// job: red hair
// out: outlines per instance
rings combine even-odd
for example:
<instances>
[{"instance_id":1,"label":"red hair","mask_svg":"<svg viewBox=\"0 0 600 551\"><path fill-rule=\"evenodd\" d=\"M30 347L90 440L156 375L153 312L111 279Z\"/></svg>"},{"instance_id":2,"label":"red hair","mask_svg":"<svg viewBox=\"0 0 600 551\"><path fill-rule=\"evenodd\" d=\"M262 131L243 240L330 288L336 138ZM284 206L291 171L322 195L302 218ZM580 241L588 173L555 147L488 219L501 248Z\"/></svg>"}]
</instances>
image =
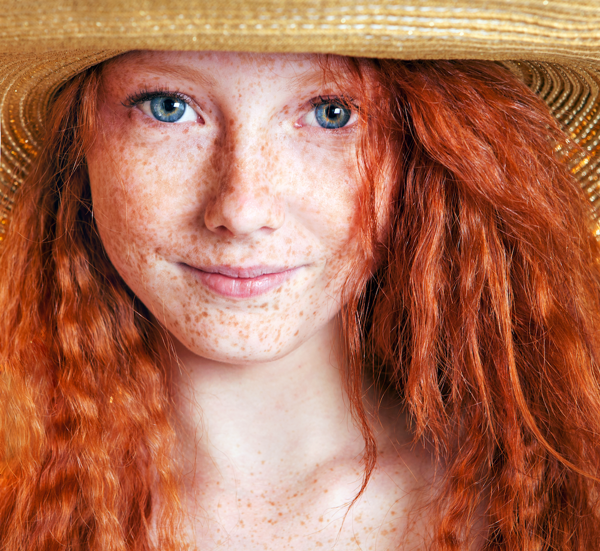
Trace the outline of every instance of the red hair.
<instances>
[{"instance_id":1,"label":"red hair","mask_svg":"<svg viewBox=\"0 0 600 551\"><path fill-rule=\"evenodd\" d=\"M0 378L0 523L0 550L152 550L150 522L155 522L158 533L154 538L157 548L167 550L184 549L178 537L179 506L177 469L173 459L175 442L168 379L161 345L161 333L146 311L125 286L107 258L94 225L85 156L94 132L97 93L101 66L75 77L60 91L48 114L44 145L22 187L0 262L11 275L0 288L3 315L0 321L0 350L2 370Z\"/></svg>"},{"instance_id":2,"label":"red hair","mask_svg":"<svg viewBox=\"0 0 600 551\"><path fill-rule=\"evenodd\" d=\"M360 273L343 315L349 362L349 394L367 440L367 477L375 462L375 450L361 402L360 383L365 367L373 368L379 384L398 392L413 421L415 438L431 440L447 474L437 512L435 550L468 550L473 513L482 505L487 515L487 550L589 550L599 539L600 418L599 359L600 303L600 251L590 227L590 207L553 147L565 138L541 101L503 67L491 62L414 62L349 60L350 67L375 77L381 97L369 104L361 155L368 192L364 202L365 259L378 257L376 273ZM102 68L98 66L73 79L58 93L49 113L45 143L20 192L0 263L2 273L11 274L0 288L0 352L3 369L0 376L0 530L0 549L38 551L55 548L144 550L153 548L148 522L157 517L160 549L178 549L177 524L180 514L169 374L163 367L164 338L147 311L128 290L104 254L92 217L84 155L94 128L96 92ZM372 213L382 172L396 183L385 236L378 235Z\"/></svg>"}]
</instances>

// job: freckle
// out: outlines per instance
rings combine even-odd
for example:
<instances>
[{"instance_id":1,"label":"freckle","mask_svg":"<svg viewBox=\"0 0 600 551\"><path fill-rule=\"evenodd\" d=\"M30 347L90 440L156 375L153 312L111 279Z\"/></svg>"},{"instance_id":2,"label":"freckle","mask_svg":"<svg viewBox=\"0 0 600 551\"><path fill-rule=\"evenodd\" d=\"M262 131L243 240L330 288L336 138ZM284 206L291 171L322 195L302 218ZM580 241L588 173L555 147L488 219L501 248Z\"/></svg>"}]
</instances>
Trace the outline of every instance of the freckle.
<instances>
[{"instance_id":1,"label":"freckle","mask_svg":"<svg viewBox=\"0 0 600 551\"><path fill-rule=\"evenodd\" d=\"M300 318L301 317L303 316L303 312L302 310L299 314Z\"/></svg>"},{"instance_id":2,"label":"freckle","mask_svg":"<svg viewBox=\"0 0 600 551\"><path fill-rule=\"evenodd\" d=\"M323 522L323 517L320 517L319 520L319 522Z\"/></svg>"},{"instance_id":3,"label":"freckle","mask_svg":"<svg viewBox=\"0 0 600 551\"><path fill-rule=\"evenodd\" d=\"M294 335L293 334L294 337L298 335L299 334L299 330L298 329Z\"/></svg>"}]
</instances>

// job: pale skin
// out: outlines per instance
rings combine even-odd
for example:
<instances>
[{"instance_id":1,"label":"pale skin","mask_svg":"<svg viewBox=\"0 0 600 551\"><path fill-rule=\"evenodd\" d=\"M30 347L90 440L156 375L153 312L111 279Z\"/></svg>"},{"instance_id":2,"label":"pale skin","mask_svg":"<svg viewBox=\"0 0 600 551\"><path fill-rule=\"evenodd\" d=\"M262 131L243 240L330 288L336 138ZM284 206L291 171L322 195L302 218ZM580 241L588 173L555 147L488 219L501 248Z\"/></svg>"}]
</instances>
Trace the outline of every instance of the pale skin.
<instances>
[{"instance_id":1,"label":"pale skin","mask_svg":"<svg viewBox=\"0 0 600 551\"><path fill-rule=\"evenodd\" d=\"M365 405L373 422L379 453L378 465L365 492L344 517L361 484L364 441L351 415L344 389L338 320L343 282L359 260L357 217L360 182L356 160L358 110L345 103L347 122L338 128L324 128L316 117L319 104L352 97L352 84L326 83L315 56L195 52L139 52L121 57L104 71L100 93L99 132L88 157L95 220L108 256L126 283L174 338L177 360L173 364L185 446L187 527L190 539L202 550L423 549L431 537L427 509L441 475L427 450L414 444L404 416L393 400L366 393ZM177 121L158 120L152 107L166 98L174 101L184 113ZM382 203L390 186L382 183Z\"/></svg>"}]
</instances>

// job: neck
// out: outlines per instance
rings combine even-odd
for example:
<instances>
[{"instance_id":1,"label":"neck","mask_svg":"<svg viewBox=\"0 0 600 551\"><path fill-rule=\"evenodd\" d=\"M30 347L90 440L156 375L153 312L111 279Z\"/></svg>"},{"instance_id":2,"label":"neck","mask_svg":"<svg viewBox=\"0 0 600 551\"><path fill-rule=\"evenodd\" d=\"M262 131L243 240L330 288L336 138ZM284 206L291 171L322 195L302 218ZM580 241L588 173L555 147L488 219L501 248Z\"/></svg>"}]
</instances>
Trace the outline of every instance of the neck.
<instances>
[{"instance_id":1,"label":"neck","mask_svg":"<svg viewBox=\"0 0 600 551\"><path fill-rule=\"evenodd\" d=\"M287 356L270 362L237 364L217 362L198 357L179 344L177 351L181 367L177 385L179 392L178 398L188 445L187 450L196 482L219 479L226 484L228 479L239 485L245 481L279 484L293 473L296 478L303 473L307 475L330 461L351 458L358 464L364 445L360 432L350 418L348 402L344 390L339 338L335 321Z\"/></svg>"}]
</instances>

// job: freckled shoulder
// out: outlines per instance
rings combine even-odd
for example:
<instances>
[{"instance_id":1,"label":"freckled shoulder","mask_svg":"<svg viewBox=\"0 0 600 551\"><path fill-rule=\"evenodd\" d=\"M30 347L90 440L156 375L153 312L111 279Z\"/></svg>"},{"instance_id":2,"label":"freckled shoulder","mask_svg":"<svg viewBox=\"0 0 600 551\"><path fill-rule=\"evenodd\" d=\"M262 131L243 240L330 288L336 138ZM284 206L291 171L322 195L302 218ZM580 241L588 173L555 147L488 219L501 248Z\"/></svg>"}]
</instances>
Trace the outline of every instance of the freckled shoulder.
<instances>
[{"instance_id":1,"label":"freckled shoulder","mask_svg":"<svg viewBox=\"0 0 600 551\"><path fill-rule=\"evenodd\" d=\"M433 541L435 524L438 512L436 508L442 491L446 473L443 463L436 461L433 449L415 440L409 425L407 413L393 400L385 399L380 401L377 424L378 464L361 506L370 513L374 527L379 521L377 544L371 549L382 550L401 549L405 551L429 549ZM483 549L487 538L488 522L486 516L488 497L485 493L473 514L471 551Z\"/></svg>"},{"instance_id":2,"label":"freckled shoulder","mask_svg":"<svg viewBox=\"0 0 600 551\"><path fill-rule=\"evenodd\" d=\"M432 539L432 519L433 511L443 478L444 470L435 460L433 452L422 445L414 442L405 413L398 405L383 401L379 411L376 436L378 444L378 462L367 490L351 514L359 521L363 528L363 540L371 543L363 548L378 550L402 549L407 551L428 548Z\"/></svg>"}]
</instances>

